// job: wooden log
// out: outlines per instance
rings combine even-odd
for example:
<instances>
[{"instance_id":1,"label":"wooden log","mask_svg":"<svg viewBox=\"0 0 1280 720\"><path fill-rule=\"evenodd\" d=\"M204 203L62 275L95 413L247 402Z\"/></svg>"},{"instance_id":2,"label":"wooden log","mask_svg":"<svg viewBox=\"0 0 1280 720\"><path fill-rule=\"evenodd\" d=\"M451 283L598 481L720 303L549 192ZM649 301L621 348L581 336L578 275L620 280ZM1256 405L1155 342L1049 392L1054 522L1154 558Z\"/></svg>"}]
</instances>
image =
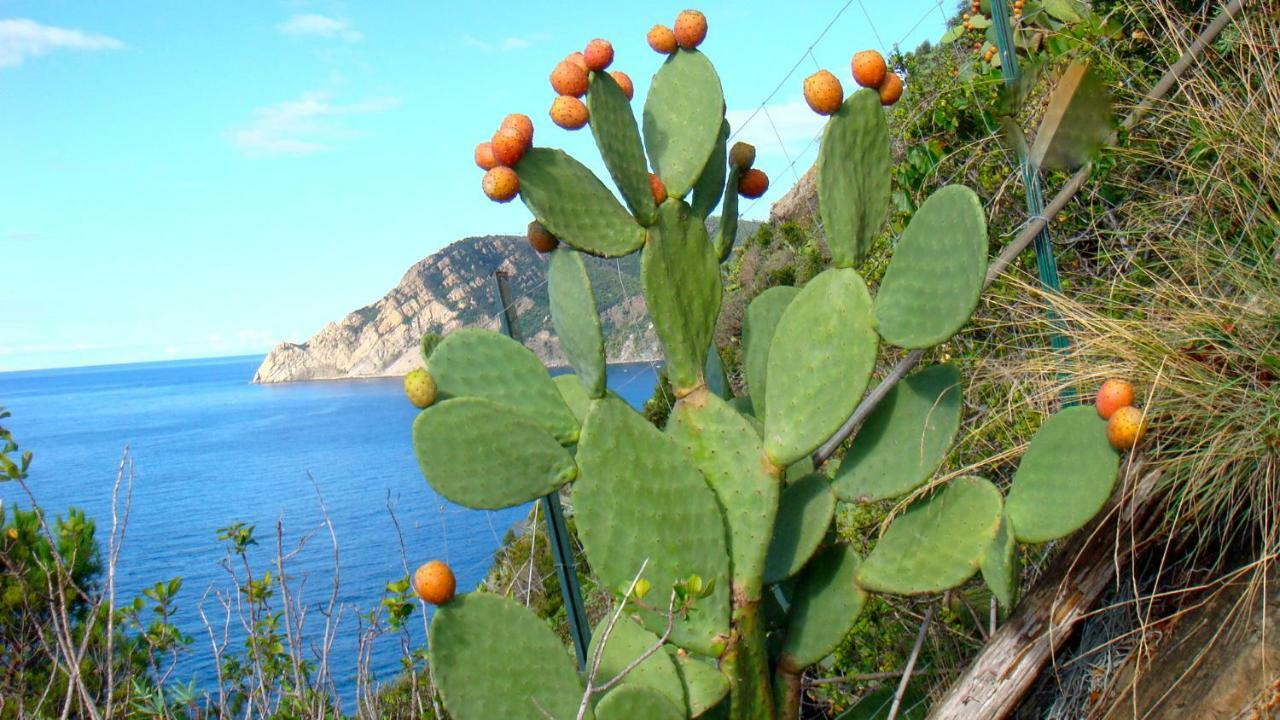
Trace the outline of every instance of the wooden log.
<instances>
[{"instance_id":1,"label":"wooden log","mask_svg":"<svg viewBox=\"0 0 1280 720\"><path fill-rule=\"evenodd\" d=\"M1040 579L941 701L932 707L929 718L940 720L993 720L1006 717L1017 705L1055 653L1069 638L1080 622L1140 548L1133 543L1148 536L1157 503L1155 490L1158 472L1145 473L1138 462L1126 467L1121 491L1091 524L1064 541Z\"/></svg>"}]
</instances>

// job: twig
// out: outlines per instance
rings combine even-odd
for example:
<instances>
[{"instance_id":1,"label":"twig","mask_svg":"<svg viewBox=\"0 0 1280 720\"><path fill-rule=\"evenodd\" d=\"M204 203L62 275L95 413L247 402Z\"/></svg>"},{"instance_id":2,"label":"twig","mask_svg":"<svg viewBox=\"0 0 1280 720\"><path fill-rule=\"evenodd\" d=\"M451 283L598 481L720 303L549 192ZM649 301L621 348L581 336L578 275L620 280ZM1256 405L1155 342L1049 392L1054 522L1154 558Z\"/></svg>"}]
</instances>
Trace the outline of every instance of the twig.
<instances>
[{"instance_id":1,"label":"twig","mask_svg":"<svg viewBox=\"0 0 1280 720\"><path fill-rule=\"evenodd\" d=\"M847 684L869 682L875 682L899 678L903 675L903 671L889 671L885 672L864 673L813 679L804 679L804 684L808 686L817 686L831 684ZM916 676L934 674L939 671L932 668L922 668L912 674Z\"/></svg>"},{"instance_id":2,"label":"twig","mask_svg":"<svg viewBox=\"0 0 1280 720\"><path fill-rule=\"evenodd\" d=\"M934 616L937 605L931 604L922 623L906 666L902 674L902 678L897 687L887 720L896 720L903 696L911 678L914 667L923 646L929 626Z\"/></svg>"},{"instance_id":3,"label":"twig","mask_svg":"<svg viewBox=\"0 0 1280 720\"><path fill-rule=\"evenodd\" d=\"M650 559L646 558L633 578L628 587L623 599L609 619L599 643L597 651L592 659L592 664L587 679L586 686L577 715L577 720L583 720L587 711L592 694L592 690L599 668L605 646L610 635L625 607L626 598L630 597L648 564Z\"/></svg>"}]
</instances>

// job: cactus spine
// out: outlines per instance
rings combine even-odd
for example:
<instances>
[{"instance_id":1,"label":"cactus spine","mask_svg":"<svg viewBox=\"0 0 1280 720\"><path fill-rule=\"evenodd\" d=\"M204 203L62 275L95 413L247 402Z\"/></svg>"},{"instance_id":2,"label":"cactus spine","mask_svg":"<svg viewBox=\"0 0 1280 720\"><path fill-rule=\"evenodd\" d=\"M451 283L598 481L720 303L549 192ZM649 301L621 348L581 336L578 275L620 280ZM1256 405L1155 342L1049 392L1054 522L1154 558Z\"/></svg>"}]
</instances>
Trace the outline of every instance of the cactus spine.
<instances>
[{"instance_id":1,"label":"cactus spine","mask_svg":"<svg viewBox=\"0 0 1280 720\"><path fill-rule=\"evenodd\" d=\"M413 440L425 476L440 495L474 508L514 506L571 483L579 536L594 574L612 592L621 617L606 639L598 627L585 677L575 674L568 654L530 612L505 598L471 592L441 608L431 622L430 655L447 709L455 719L575 717L585 697L587 718L662 717L796 718L802 672L831 653L853 625L869 593L935 593L963 584L980 572L1007 608L1017 587L1016 541L1041 542L1075 531L1095 513L1114 486L1118 463L1092 410L1068 410L1049 420L1033 441L1008 498L988 480L969 476L938 484L894 520L867 559L830 538L836 502L871 502L919 491L943 465L961 421L961 376L954 366L930 366L904 381L870 417L836 474L812 464L810 453L835 433L860 400L875 367L881 339L902 348L931 347L960 330L974 309L986 267L987 232L980 202L966 187L940 188L911 219L878 292L870 291L856 269L881 232L889 202L890 164L886 118L874 90L855 92L828 121L818 161L820 213L836 265L797 289L772 289L751 302L744 327L748 397L731 398L712 341L722 294L720 265L733 251L738 168L726 167L729 129L719 77L701 51L684 47L672 51L654 77L640 122L614 79L592 71L587 98L594 140L625 205L585 166L559 150L532 147L517 164L521 198L537 220L564 242L550 259L549 290L554 325L577 375L552 378L520 344L482 330L458 330L424 351L441 397L414 422ZM640 252L644 294L678 399L663 432L605 390L604 348L592 291L578 252L610 257ZM709 237L704 220L724 196L720 231ZM669 194L658 204L649 190L651 166ZM765 597L785 596L780 617L765 617ZM607 681L633 663L636 669L614 685Z\"/></svg>"}]
</instances>

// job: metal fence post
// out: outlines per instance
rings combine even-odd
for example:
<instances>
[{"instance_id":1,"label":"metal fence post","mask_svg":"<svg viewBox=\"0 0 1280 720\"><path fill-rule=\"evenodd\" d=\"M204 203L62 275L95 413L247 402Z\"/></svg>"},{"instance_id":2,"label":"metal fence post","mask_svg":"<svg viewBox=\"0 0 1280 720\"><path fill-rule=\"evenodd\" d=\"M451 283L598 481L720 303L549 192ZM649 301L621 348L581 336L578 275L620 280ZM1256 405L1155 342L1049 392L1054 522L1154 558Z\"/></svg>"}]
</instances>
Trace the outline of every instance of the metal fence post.
<instances>
[{"instance_id":1,"label":"metal fence post","mask_svg":"<svg viewBox=\"0 0 1280 720\"><path fill-rule=\"evenodd\" d=\"M588 645L590 641L590 628L576 572L576 564L573 557L571 541L558 492L554 492L541 498L547 525L547 532L576 656L580 670L585 668ZM497 284L504 334L518 341L522 341L517 313L511 293L507 273L498 269L493 273Z\"/></svg>"}]
</instances>

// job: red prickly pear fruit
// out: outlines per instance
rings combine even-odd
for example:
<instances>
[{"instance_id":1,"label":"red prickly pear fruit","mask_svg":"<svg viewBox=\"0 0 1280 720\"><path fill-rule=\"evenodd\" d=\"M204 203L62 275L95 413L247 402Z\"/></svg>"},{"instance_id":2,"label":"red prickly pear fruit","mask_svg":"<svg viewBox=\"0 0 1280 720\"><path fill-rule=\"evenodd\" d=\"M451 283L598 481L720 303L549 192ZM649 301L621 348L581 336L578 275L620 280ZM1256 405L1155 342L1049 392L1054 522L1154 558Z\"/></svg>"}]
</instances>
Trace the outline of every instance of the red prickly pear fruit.
<instances>
[{"instance_id":1,"label":"red prickly pear fruit","mask_svg":"<svg viewBox=\"0 0 1280 720\"><path fill-rule=\"evenodd\" d=\"M630 77L624 72L615 70L610 72L610 74L629 101L633 98L634 90L634 86Z\"/></svg>"},{"instance_id":2,"label":"red prickly pear fruit","mask_svg":"<svg viewBox=\"0 0 1280 720\"><path fill-rule=\"evenodd\" d=\"M575 96L561 95L554 100L549 113L552 120L556 125L568 130L579 130L589 122L589 111L585 104Z\"/></svg>"},{"instance_id":3,"label":"red prickly pear fruit","mask_svg":"<svg viewBox=\"0 0 1280 720\"><path fill-rule=\"evenodd\" d=\"M583 53L575 51L571 53L564 58L564 62L569 62L579 67L585 72L589 70L585 57Z\"/></svg>"},{"instance_id":4,"label":"red prickly pear fruit","mask_svg":"<svg viewBox=\"0 0 1280 720\"><path fill-rule=\"evenodd\" d=\"M742 172L749 170L753 165L756 157L756 150L753 145L743 142L736 142L729 151L729 161L730 165Z\"/></svg>"},{"instance_id":5,"label":"red prickly pear fruit","mask_svg":"<svg viewBox=\"0 0 1280 720\"><path fill-rule=\"evenodd\" d=\"M412 584L417 595L423 600L434 605L442 605L453 599L456 591L456 579L448 565L438 560L432 560L419 567L414 574Z\"/></svg>"},{"instance_id":6,"label":"red prickly pear fruit","mask_svg":"<svg viewBox=\"0 0 1280 720\"><path fill-rule=\"evenodd\" d=\"M1114 413L1122 407L1131 406L1134 400L1134 389L1128 382L1118 379L1108 379L1103 383L1098 392L1095 404L1098 415L1103 419L1110 419Z\"/></svg>"},{"instance_id":7,"label":"red prickly pear fruit","mask_svg":"<svg viewBox=\"0 0 1280 720\"><path fill-rule=\"evenodd\" d=\"M696 10L689 9L681 12L678 16L674 26L674 35L679 46L687 50L695 48L703 42L707 33L707 21L704 14Z\"/></svg>"},{"instance_id":8,"label":"red prickly pear fruit","mask_svg":"<svg viewBox=\"0 0 1280 720\"><path fill-rule=\"evenodd\" d=\"M653 26L647 34L647 40L650 47L655 51L661 54L671 54L675 52L678 45L675 33L669 27L659 24Z\"/></svg>"},{"instance_id":9,"label":"red prickly pear fruit","mask_svg":"<svg viewBox=\"0 0 1280 720\"><path fill-rule=\"evenodd\" d=\"M586 46L583 52L585 64L589 70L599 72L605 70L612 62L614 58L614 51L610 41L598 38L590 41Z\"/></svg>"},{"instance_id":10,"label":"red prickly pear fruit","mask_svg":"<svg viewBox=\"0 0 1280 720\"><path fill-rule=\"evenodd\" d=\"M667 191L663 182L655 173L649 173L648 178L651 190L656 204L662 204L668 197Z\"/></svg>"},{"instance_id":11,"label":"red prickly pear fruit","mask_svg":"<svg viewBox=\"0 0 1280 720\"><path fill-rule=\"evenodd\" d=\"M539 253L548 253L556 249L559 244L559 240L543 225L539 221L535 220L529 223L527 230L527 238L531 246Z\"/></svg>"},{"instance_id":12,"label":"red prickly pear fruit","mask_svg":"<svg viewBox=\"0 0 1280 720\"><path fill-rule=\"evenodd\" d=\"M1126 406L1116 410L1107 423L1107 436L1110 443L1115 449L1122 451L1130 450L1141 441L1146 429L1146 423L1142 411L1132 406Z\"/></svg>"},{"instance_id":13,"label":"red prickly pear fruit","mask_svg":"<svg viewBox=\"0 0 1280 720\"><path fill-rule=\"evenodd\" d=\"M567 60L558 64L553 70L550 76L550 82L553 89L557 94L575 97L580 97L586 94L588 87L588 75L585 69Z\"/></svg>"},{"instance_id":14,"label":"red prickly pear fruit","mask_svg":"<svg viewBox=\"0 0 1280 720\"><path fill-rule=\"evenodd\" d=\"M843 102L843 88L836 76L826 70L820 70L804 80L804 97L810 108L820 115L831 115L838 112Z\"/></svg>"},{"instance_id":15,"label":"red prickly pear fruit","mask_svg":"<svg viewBox=\"0 0 1280 720\"><path fill-rule=\"evenodd\" d=\"M514 113L506 116L500 126L500 128L513 128L520 133L523 145L525 150L532 146L534 131L533 123L530 117L524 114L518 113Z\"/></svg>"},{"instance_id":16,"label":"red prickly pear fruit","mask_svg":"<svg viewBox=\"0 0 1280 720\"><path fill-rule=\"evenodd\" d=\"M885 76L878 89L882 106L890 106L897 102L902 94L904 86L902 79L895 73L889 72Z\"/></svg>"},{"instance_id":17,"label":"red prickly pear fruit","mask_svg":"<svg viewBox=\"0 0 1280 720\"><path fill-rule=\"evenodd\" d=\"M741 196L750 199L755 199L760 197L768 190L769 184L769 178L764 172L758 169L752 168L747 170L741 175L738 185L738 191Z\"/></svg>"},{"instance_id":18,"label":"red prickly pear fruit","mask_svg":"<svg viewBox=\"0 0 1280 720\"><path fill-rule=\"evenodd\" d=\"M872 88L878 88L885 77L887 66L882 55L877 50L863 50L853 56L851 64L852 74L856 82L863 87Z\"/></svg>"},{"instance_id":19,"label":"red prickly pear fruit","mask_svg":"<svg viewBox=\"0 0 1280 720\"><path fill-rule=\"evenodd\" d=\"M522 157L526 148L522 134L518 129L511 127L501 127L493 136L490 142L493 154L499 165L514 167Z\"/></svg>"},{"instance_id":20,"label":"red prickly pear fruit","mask_svg":"<svg viewBox=\"0 0 1280 720\"><path fill-rule=\"evenodd\" d=\"M484 192L490 199L500 203L507 203L519 193L519 178L515 171L509 167L503 166L498 166L486 171L482 181L482 188Z\"/></svg>"},{"instance_id":21,"label":"red prickly pear fruit","mask_svg":"<svg viewBox=\"0 0 1280 720\"><path fill-rule=\"evenodd\" d=\"M477 166L484 170L488 170L499 165L494 155L490 142L483 142L476 145L474 152L474 159Z\"/></svg>"},{"instance_id":22,"label":"red prickly pear fruit","mask_svg":"<svg viewBox=\"0 0 1280 720\"><path fill-rule=\"evenodd\" d=\"M409 372L403 379L403 385L406 395L412 404L419 409L423 409L433 404L437 396L437 387L435 381L428 371L422 368L418 368Z\"/></svg>"}]
</instances>

